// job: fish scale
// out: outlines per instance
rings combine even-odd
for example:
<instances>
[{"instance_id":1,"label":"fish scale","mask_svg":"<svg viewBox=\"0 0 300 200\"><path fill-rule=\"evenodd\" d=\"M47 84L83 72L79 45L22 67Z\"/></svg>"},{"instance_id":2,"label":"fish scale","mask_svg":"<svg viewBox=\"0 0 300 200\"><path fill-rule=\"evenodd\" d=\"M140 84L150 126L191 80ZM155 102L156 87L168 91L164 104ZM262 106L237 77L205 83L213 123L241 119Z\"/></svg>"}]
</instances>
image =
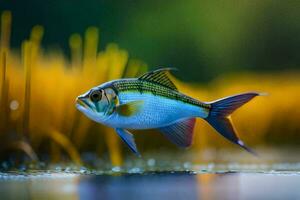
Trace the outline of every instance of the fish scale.
<instances>
[{"instance_id":1,"label":"fish scale","mask_svg":"<svg viewBox=\"0 0 300 200\"><path fill-rule=\"evenodd\" d=\"M119 92L133 91L137 91L141 93L146 93L148 92L153 94L154 95L158 95L164 97L173 99L187 103L202 107L208 109L210 108L210 105L190 97L179 92L162 86L157 84L145 81L143 81L136 79L124 79L117 82L112 83L112 85L116 90L119 94Z\"/></svg>"},{"instance_id":2,"label":"fish scale","mask_svg":"<svg viewBox=\"0 0 300 200\"><path fill-rule=\"evenodd\" d=\"M163 68L145 74L137 78L125 79L121 79L108 82L94 88L77 98L77 108L88 117L93 120L113 128L121 138L136 155L140 155L137 149L133 135L126 129L158 129L168 139L179 147L188 147L192 144L193 136L193 130L195 123L195 118L201 118L205 120L219 133L227 139L243 148L249 152L254 154L254 152L243 143L238 137L229 117L231 113L255 97L261 95L260 93L250 92L231 96L207 103L202 102L179 92L177 88L174 84L168 77L168 72L173 69L167 68Z\"/></svg>"},{"instance_id":3,"label":"fish scale","mask_svg":"<svg viewBox=\"0 0 300 200\"><path fill-rule=\"evenodd\" d=\"M104 123L109 126L116 126L116 123L118 128L139 129L151 129L169 125L179 120L187 118L200 117L204 118L208 116L208 110L197 106L161 96L154 95L150 93L143 93L131 91L118 92L118 97L121 104L125 104L129 102L136 101L143 101L143 106L139 112L131 116L122 116L117 113L113 113L109 120Z\"/></svg>"}]
</instances>

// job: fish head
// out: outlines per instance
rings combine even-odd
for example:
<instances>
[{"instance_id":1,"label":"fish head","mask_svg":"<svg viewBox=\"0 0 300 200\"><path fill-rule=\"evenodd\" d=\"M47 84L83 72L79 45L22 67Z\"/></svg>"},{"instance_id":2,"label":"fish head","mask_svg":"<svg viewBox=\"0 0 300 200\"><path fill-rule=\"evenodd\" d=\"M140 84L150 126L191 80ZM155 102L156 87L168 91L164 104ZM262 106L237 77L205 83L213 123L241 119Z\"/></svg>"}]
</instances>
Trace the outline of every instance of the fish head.
<instances>
[{"instance_id":1,"label":"fish head","mask_svg":"<svg viewBox=\"0 0 300 200\"><path fill-rule=\"evenodd\" d=\"M118 98L116 93L112 88L106 87L107 88L99 87L95 87L83 94L78 96L76 99L76 105L77 109L87 116L89 118L97 122L101 123L107 120L111 115L114 111L118 103Z\"/></svg>"}]
</instances>

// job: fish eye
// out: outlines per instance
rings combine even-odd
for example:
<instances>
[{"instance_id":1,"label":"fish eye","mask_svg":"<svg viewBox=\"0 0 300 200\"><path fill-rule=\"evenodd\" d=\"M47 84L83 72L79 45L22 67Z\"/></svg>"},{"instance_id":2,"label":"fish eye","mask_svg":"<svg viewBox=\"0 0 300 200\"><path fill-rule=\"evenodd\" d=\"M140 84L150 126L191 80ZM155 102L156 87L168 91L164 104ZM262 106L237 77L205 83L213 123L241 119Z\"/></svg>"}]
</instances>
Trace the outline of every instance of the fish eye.
<instances>
[{"instance_id":1,"label":"fish eye","mask_svg":"<svg viewBox=\"0 0 300 200\"><path fill-rule=\"evenodd\" d=\"M98 102L97 101L101 100L102 96L102 95L101 91L97 90L93 90L95 91L92 91L90 95L90 99L94 102Z\"/></svg>"}]
</instances>

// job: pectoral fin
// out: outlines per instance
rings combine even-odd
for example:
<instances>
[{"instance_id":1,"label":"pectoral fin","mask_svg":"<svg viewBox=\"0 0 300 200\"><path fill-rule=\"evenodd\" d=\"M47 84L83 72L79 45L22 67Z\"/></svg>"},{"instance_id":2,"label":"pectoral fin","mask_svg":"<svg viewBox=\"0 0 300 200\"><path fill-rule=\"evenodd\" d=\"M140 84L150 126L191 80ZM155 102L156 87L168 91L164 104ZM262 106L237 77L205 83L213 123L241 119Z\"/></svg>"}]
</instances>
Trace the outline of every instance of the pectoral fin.
<instances>
[{"instance_id":1,"label":"pectoral fin","mask_svg":"<svg viewBox=\"0 0 300 200\"><path fill-rule=\"evenodd\" d=\"M192 119L188 119L181 121L178 122L165 127L159 128L159 131L165 136L172 142L180 147L187 147L191 146L193 138L193 131L195 122L195 118L190 118Z\"/></svg>"},{"instance_id":2,"label":"pectoral fin","mask_svg":"<svg viewBox=\"0 0 300 200\"><path fill-rule=\"evenodd\" d=\"M120 105L116 107L116 112L123 116L131 116L139 112L141 109L144 103L144 101L140 100L142 101L135 101L129 102L125 104Z\"/></svg>"},{"instance_id":3,"label":"pectoral fin","mask_svg":"<svg viewBox=\"0 0 300 200\"><path fill-rule=\"evenodd\" d=\"M136 145L134 139L133 135L131 133L124 129L117 128L115 129L117 133L121 138L128 146L131 150L133 152L138 156L140 156L140 153L139 153Z\"/></svg>"}]
</instances>

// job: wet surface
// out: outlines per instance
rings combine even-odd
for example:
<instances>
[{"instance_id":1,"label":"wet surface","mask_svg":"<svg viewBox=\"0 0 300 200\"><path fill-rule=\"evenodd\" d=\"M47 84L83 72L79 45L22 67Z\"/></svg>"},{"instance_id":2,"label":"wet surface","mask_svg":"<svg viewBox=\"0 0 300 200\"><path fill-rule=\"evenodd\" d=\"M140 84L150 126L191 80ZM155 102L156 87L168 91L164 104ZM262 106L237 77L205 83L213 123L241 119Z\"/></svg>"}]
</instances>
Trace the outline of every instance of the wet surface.
<instances>
[{"instance_id":1,"label":"wet surface","mask_svg":"<svg viewBox=\"0 0 300 200\"><path fill-rule=\"evenodd\" d=\"M181 199L251 199L300 199L300 172L299 151L286 151L286 153L267 152L258 157L242 153L226 153L222 152L218 153L209 152L200 158L199 154L154 154L138 158L130 157L126 159L121 167L112 166L110 162L92 157L95 167L76 166L71 163L64 163L48 165L41 163L22 165L15 167L11 167L10 163L4 162L0 164L0 199L107 199L128 199L132 200L149 199L170 199L174 200Z\"/></svg>"},{"instance_id":2,"label":"wet surface","mask_svg":"<svg viewBox=\"0 0 300 200\"><path fill-rule=\"evenodd\" d=\"M156 173L152 172L144 173L140 173L104 175L86 175L79 172L77 173L72 172L68 173L62 172L43 172L39 172L22 174L6 173L1 173L0 189L1 199L131 199L196 199L300 199L300 192L299 188L300 182L300 174L292 172L280 173L274 173L270 172L266 173L245 173L222 172L212 173L180 172L164 172Z\"/></svg>"},{"instance_id":3,"label":"wet surface","mask_svg":"<svg viewBox=\"0 0 300 200\"><path fill-rule=\"evenodd\" d=\"M197 174L199 175L180 173L175 173L173 174L167 174L137 175L114 177L94 177L81 180L79 186L79 194L82 199L90 199L95 197L111 199L197 199L281 199L300 199L300 192L297 190L300 183L300 176L290 176L263 174L243 174L235 173L213 174Z\"/></svg>"}]
</instances>

